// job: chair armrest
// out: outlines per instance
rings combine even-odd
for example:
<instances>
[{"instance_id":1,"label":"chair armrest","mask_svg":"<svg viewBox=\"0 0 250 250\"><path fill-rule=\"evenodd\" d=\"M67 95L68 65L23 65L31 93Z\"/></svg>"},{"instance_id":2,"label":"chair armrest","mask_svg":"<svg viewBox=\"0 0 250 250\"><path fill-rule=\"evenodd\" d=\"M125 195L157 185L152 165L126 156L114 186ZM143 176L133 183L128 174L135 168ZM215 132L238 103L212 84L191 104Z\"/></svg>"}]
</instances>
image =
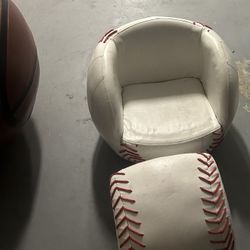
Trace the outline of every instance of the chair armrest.
<instances>
[{"instance_id":1,"label":"chair armrest","mask_svg":"<svg viewBox=\"0 0 250 250\"><path fill-rule=\"evenodd\" d=\"M235 65L232 59L231 52L220 37L213 31L207 32L207 30L204 30L201 35L201 43L203 44L202 53L202 71L201 80L208 99L212 107L219 122L224 129L227 130L233 119L237 109L238 103L239 94L238 85L238 73Z\"/></svg>"},{"instance_id":2,"label":"chair armrest","mask_svg":"<svg viewBox=\"0 0 250 250\"><path fill-rule=\"evenodd\" d=\"M116 151L119 149L121 139L123 131L123 111L121 91L121 87L118 78L116 74L116 54L115 45L111 42L107 44L99 43L92 57L88 71L87 86L87 93L89 109L93 120L102 137L107 141L112 148Z\"/></svg>"}]
</instances>

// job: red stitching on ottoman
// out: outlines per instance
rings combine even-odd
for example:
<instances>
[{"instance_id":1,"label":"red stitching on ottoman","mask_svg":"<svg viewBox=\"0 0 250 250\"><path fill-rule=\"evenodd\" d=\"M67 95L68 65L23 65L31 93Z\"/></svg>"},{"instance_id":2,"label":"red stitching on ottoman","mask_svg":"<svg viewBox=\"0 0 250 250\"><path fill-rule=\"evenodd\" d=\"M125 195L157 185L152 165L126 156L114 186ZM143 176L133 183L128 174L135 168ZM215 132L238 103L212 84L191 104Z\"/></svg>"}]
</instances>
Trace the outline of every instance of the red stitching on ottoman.
<instances>
[{"instance_id":1,"label":"red stitching on ottoman","mask_svg":"<svg viewBox=\"0 0 250 250\"><path fill-rule=\"evenodd\" d=\"M200 187L200 188L202 191L207 193L208 194L212 195L216 195L219 190L221 187L221 183L219 182L218 181L217 186L214 190L207 189L203 187Z\"/></svg>"},{"instance_id":2,"label":"red stitching on ottoman","mask_svg":"<svg viewBox=\"0 0 250 250\"><path fill-rule=\"evenodd\" d=\"M137 214L138 216L139 211L134 209L128 206L135 204L135 200L128 196L134 191L126 186L129 182L125 177L125 173L117 172L111 176L116 179L111 180L110 185L110 193L112 201L112 205L116 227L118 240L120 245L120 248L128 250L135 250L134 246L141 248L145 248L147 246L141 241L144 235L140 230L140 226L142 223L136 219Z\"/></svg>"},{"instance_id":3,"label":"red stitching on ottoman","mask_svg":"<svg viewBox=\"0 0 250 250\"><path fill-rule=\"evenodd\" d=\"M129 231L139 236L144 236L144 234L139 232L135 230L129 226L126 226L123 230L118 236L118 238L120 238L124 235L126 231Z\"/></svg>"},{"instance_id":4,"label":"red stitching on ottoman","mask_svg":"<svg viewBox=\"0 0 250 250\"><path fill-rule=\"evenodd\" d=\"M116 192L118 192L122 191L127 193L131 193L133 191L130 189L124 188L116 186L113 190L111 196L111 198L112 200Z\"/></svg>"},{"instance_id":5,"label":"red stitching on ottoman","mask_svg":"<svg viewBox=\"0 0 250 250\"><path fill-rule=\"evenodd\" d=\"M116 184L120 183L121 185L121 183L126 184L130 182L126 180L114 180L112 183L111 181L110 188L115 184Z\"/></svg>"},{"instance_id":6,"label":"red stitching on ottoman","mask_svg":"<svg viewBox=\"0 0 250 250\"><path fill-rule=\"evenodd\" d=\"M115 202L112 208L115 209L117 206L119 202L120 201L130 203L132 204L135 203L135 200L125 197L121 196L119 196L119 197Z\"/></svg>"},{"instance_id":7,"label":"red stitching on ottoman","mask_svg":"<svg viewBox=\"0 0 250 250\"><path fill-rule=\"evenodd\" d=\"M116 220L118 216L119 217L121 213L125 211L130 212L134 214L138 214L138 211L133 209L122 206L118 211L116 215L115 214L115 218Z\"/></svg>"},{"instance_id":8,"label":"red stitching on ottoman","mask_svg":"<svg viewBox=\"0 0 250 250\"><path fill-rule=\"evenodd\" d=\"M125 175L125 173L121 172L117 172L113 174L112 173L111 178L116 175Z\"/></svg>"},{"instance_id":9,"label":"red stitching on ottoman","mask_svg":"<svg viewBox=\"0 0 250 250\"><path fill-rule=\"evenodd\" d=\"M131 236L129 235L125 241L120 245L120 249L121 248L126 244L131 241L132 242L133 242L139 246L145 248L146 246L142 243ZM133 250L135 249L131 247L127 250Z\"/></svg>"},{"instance_id":10,"label":"red stitching on ottoman","mask_svg":"<svg viewBox=\"0 0 250 250\"><path fill-rule=\"evenodd\" d=\"M212 250L234 250L234 238L228 212L226 207L224 191L223 191L219 173L218 168L210 154L201 153L197 159L202 165L197 168L201 175L198 177L201 181L203 186L200 187L200 191L208 196L204 197L201 197L201 200L204 205L203 211L206 217L205 221L208 227L208 233L211 237L210 243L213 245Z\"/></svg>"}]
</instances>

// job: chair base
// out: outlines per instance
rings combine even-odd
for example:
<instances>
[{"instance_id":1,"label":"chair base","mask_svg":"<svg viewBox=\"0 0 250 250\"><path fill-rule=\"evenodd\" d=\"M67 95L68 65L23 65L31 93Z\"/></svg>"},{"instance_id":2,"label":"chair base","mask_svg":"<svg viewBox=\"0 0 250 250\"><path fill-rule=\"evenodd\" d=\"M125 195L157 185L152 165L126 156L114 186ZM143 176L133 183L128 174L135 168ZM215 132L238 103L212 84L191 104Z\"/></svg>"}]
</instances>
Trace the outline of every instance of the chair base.
<instances>
[{"instance_id":1,"label":"chair base","mask_svg":"<svg viewBox=\"0 0 250 250\"><path fill-rule=\"evenodd\" d=\"M118 151L118 155L125 159L134 163L152 159L159 157L168 156L179 154L197 152L203 152L212 153L220 144L224 139L224 130L221 126L219 129L206 136L189 142L170 145L164 145L156 146L132 144L124 142L122 142Z\"/></svg>"}]
</instances>

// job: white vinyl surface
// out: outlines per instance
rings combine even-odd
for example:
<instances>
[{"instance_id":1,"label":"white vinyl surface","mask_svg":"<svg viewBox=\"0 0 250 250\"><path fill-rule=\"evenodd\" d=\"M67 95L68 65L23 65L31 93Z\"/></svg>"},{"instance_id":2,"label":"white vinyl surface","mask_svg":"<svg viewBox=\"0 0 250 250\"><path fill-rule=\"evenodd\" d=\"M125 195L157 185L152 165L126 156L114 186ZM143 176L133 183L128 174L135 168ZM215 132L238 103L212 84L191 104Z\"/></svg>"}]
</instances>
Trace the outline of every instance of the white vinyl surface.
<instances>
[{"instance_id":1,"label":"white vinyl surface","mask_svg":"<svg viewBox=\"0 0 250 250\"><path fill-rule=\"evenodd\" d=\"M123 89L124 124L123 140L129 143L147 145L167 145L176 144L193 140L207 135L219 129L220 125L216 118L213 110L207 98L202 85L200 81L194 78L184 78L171 81L157 83L135 84L127 85Z\"/></svg>"}]
</instances>

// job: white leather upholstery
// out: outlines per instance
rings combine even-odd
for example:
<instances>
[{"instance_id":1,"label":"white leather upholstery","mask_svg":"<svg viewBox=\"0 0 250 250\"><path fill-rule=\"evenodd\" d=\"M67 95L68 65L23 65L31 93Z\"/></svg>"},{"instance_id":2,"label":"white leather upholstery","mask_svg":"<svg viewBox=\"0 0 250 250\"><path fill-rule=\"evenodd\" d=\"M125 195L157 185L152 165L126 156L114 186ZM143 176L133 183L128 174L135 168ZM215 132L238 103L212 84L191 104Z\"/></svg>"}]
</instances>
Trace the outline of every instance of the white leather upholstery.
<instances>
[{"instance_id":1,"label":"white leather upholstery","mask_svg":"<svg viewBox=\"0 0 250 250\"><path fill-rule=\"evenodd\" d=\"M144 249L151 250L192 250L235 249L231 217L226 195L220 175L219 170L213 158L207 154L184 154L165 157L163 157L143 162L121 170L113 175L110 182L110 191L118 245L118 249L123 250L131 249L138 250Z\"/></svg>"},{"instance_id":2,"label":"white leather upholstery","mask_svg":"<svg viewBox=\"0 0 250 250\"><path fill-rule=\"evenodd\" d=\"M218 130L220 126L210 105L204 92L201 82L194 78L183 78L181 79L158 83L136 84L125 86L123 90L124 125L123 134L123 141L130 144L149 145L168 145L181 143L197 139Z\"/></svg>"},{"instance_id":3,"label":"white leather upholstery","mask_svg":"<svg viewBox=\"0 0 250 250\"><path fill-rule=\"evenodd\" d=\"M89 66L87 86L88 90L88 102L93 121L102 136L115 151L128 160L135 161L154 158L160 156L213 149L223 137L222 132L226 132L234 116L238 101L238 78L236 69L231 58L231 53L222 40L214 31L198 23L182 19L163 17L149 17L124 25L110 32L103 37L94 52ZM164 91L168 92L165 96L158 98L159 93L163 94ZM150 94L150 98L145 101L141 100ZM223 131L219 129L219 125L223 127ZM171 92L176 98L171 98Z\"/></svg>"}]
</instances>

